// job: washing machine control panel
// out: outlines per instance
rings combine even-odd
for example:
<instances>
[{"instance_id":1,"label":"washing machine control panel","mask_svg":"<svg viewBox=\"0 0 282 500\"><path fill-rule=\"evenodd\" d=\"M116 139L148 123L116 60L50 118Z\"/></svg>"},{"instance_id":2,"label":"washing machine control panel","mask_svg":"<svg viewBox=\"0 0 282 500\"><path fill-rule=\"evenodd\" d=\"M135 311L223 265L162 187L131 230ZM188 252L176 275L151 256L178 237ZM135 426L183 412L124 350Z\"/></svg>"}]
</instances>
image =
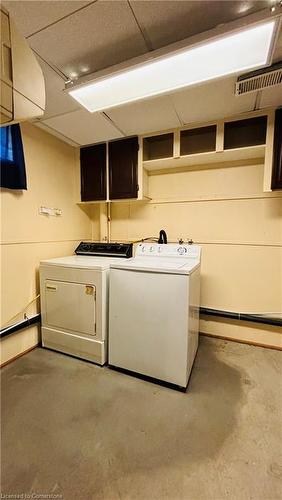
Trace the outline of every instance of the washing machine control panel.
<instances>
[{"instance_id":1,"label":"washing machine control panel","mask_svg":"<svg viewBox=\"0 0 282 500\"><path fill-rule=\"evenodd\" d=\"M165 257L190 258L200 259L201 251L201 247L197 245L191 244L169 244L147 243L141 243L137 245L135 256L152 256L156 257L160 256Z\"/></svg>"}]
</instances>

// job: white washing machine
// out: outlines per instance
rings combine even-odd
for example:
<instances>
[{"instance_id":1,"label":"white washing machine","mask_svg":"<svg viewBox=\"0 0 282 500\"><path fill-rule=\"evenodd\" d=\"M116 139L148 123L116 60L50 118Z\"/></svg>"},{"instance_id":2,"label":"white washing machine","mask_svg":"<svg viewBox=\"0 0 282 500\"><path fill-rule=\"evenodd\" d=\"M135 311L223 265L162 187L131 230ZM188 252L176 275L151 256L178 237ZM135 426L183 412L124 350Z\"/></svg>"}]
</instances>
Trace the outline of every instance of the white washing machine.
<instances>
[{"instance_id":1,"label":"white washing machine","mask_svg":"<svg viewBox=\"0 0 282 500\"><path fill-rule=\"evenodd\" d=\"M110 281L109 322L109 365L123 369L176 385L182 388L186 388L198 345L200 289L200 264L201 248L196 245L160 244L143 243L137 246L135 257L124 261L111 263Z\"/></svg>"},{"instance_id":2,"label":"white washing machine","mask_svg":"<svg viewBox=\"0 0 282 500\"><path fill-rule=\"evenodd\" d=\"M107 360L108 314L108 284L110 264L116 261L121 261L132 255L132 244L104 243L95 243L81 242L76 251L77 255L41 261L40 268L41 310L42 332L42 346L88 360L103 365Z\"/></svg>"}]
</instances>

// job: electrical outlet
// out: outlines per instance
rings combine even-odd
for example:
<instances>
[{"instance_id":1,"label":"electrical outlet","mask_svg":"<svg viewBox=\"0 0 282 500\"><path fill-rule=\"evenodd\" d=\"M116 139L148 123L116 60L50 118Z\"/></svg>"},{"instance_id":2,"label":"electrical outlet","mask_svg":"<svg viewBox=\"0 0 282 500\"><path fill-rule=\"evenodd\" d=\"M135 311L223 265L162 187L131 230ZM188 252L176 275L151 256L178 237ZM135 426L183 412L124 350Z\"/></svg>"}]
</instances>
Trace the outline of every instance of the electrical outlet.
<instances>
[{"instance_id":1,"label":"electrical outlet","mask_svg":"<svg viewBox=\"0 0 282 500\"><path fill-rule=\"evenodd\" d=\"M41 206L39 209L39 214L41 215L54 216L58 216L62 215L62 210L58 208L54 208Z\"/></svg>"}]
</instances>

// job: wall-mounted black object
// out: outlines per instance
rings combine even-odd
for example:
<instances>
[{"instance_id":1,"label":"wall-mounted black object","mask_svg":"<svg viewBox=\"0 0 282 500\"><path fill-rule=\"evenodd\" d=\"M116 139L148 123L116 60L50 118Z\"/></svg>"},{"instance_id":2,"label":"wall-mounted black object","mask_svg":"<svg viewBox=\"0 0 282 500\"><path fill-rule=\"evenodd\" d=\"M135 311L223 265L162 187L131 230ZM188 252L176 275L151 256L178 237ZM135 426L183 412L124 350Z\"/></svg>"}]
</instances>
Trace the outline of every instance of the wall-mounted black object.
<instances>
[{"instance_id":1,"label":"wall-mounted black object","mask_svg":"<svg viewBox=\"0 0 282 500\"><path fill-rule=\"evenodd\" d=\"M138 152L139 146L138 141L138 137L131 137L131 138L113 141L109 143L109 199L119 199L138 198Z\"/></svg>"},{"instance_id":2,"label":"wall-mounted black object","mask_svg":"<svg viewBox=\"0 0 282 500\"><path fill-rule=\"evenodd\" d=\"M121 257L128 258L132 257L133 243L107 243L85 242L81 242L75 250L75 253L78 255L92 256L109 257Z\"/></svg>"},{"instance_id":3,"label":"wall-mounted black object","mask_svg":"<svg viewBox=\"0 0 282 500\"><path fill-rule=\"evenodd\" d=\"M82 148L81 147L80 154L81 184L81 201L87 201L106 200L106 143L96 145Z\"/></svg>"},{"instance_id":4,"label":"wall-mounted black object","mask_svg":"<svg viewBox=\"0 0 282 500\"><path fill-rule=\"evenodd\" d=\"M160 230L158 242L160 244L167 244L167 235L165 231L166 230Z\"/></svg>"},{"instance_id":5,"label":"wall-mounted black object","mask_svg":"<svg viewBox=\"0 0 282 500\"><path fill-rule=\"evenodd\" d=\"M1 187L19 190L27 190L26 173L24 155L20 126L17 124L0 128L1 140L0 156L1 164L1 173L0 177L1 181Z\"/></svg>"},{"instance_id":6,"label":"wall-mounted black object","mask_svg":"<svg viewBox=\"0 0 282 500\"><path fill-rule=\"evenodd\" d=\"M273 159L272 176L271 189L274 190L282 189L282 108L276 110L275 115L274 141L273 150Z\"/></svg>"}]
</instances>

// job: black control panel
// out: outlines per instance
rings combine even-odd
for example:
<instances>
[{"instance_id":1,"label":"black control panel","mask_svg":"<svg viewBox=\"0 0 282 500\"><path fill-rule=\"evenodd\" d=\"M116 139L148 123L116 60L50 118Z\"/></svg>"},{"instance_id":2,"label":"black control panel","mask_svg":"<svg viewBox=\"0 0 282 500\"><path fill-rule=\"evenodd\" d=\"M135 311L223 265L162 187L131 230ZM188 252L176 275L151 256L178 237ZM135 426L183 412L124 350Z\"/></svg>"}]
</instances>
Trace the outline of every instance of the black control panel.
<instances>
[{"instance_id":1,"label":"black control panel","mask_svg":"<svg viewBox=\"0 0 282 500\"><path fill-rule=\"evenodd\" d=\"M121 257L128 258L132 257L132 253L133 245L132 243L103 243L85 242L81 242L75 250L75 253L78 255L92 256L111 257Z\"/></svg>"}]
</instances>

